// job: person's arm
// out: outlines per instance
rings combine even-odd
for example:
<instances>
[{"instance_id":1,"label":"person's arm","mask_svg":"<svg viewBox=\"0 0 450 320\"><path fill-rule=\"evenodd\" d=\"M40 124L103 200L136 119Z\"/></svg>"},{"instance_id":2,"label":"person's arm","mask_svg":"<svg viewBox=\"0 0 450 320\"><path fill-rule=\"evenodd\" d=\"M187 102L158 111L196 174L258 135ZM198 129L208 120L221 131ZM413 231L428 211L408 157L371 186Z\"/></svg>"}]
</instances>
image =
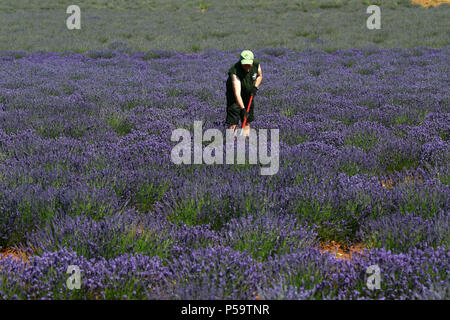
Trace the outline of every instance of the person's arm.
<instances>
[{"instance_id":1,"label":"person's arm","mask_svg":"<svg viewBox=\"0 0 450 320\"><path fill-rule=\"evenodd\" d=\"M238 105L241 109L245 109L245 108L241 95L241 83L237 76L235 74L231 74L232 83L233 89L235 95L236 101Z\"/></svg>"},{"instance_id":2,"label":"person's arm","mask_svg":"<svg viewBox=\"0 0 450 320\"><path fill-rule=\"evenodd\" d=\"M262 81L262 74L261 65L259 65L258 68L257 74L257 78L256 78L254 86L255 86L259 88L260 85Z\"/></svg>"}]
</instances>

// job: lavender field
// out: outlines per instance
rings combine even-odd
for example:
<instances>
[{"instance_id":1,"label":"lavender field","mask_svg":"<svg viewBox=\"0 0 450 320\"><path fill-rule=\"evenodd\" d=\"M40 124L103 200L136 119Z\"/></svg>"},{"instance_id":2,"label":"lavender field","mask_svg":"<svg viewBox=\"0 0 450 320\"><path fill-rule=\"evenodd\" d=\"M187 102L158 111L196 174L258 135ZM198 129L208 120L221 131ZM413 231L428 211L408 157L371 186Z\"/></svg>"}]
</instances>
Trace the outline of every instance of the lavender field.
<instances>
[{"instance_id":1,"label":"lavender field","mask_svg":"<svg viewBox=\"0 0 450 320\"><path fill-rule=\"evenodd\" d=\"M258 94L253 128L280 129L280 172L271 176L260 176L260 165L176 165L171 162L171 131L177 128L191 129L195 121L203 120L203 129L216 128L225 130L225 85L227 68L236 61L240 50L220 51L212 48L196 53L156 50L137 52L128 50L125 44L117 43L115 50L89 51L84 53L8 51L0 57L0 247L24 251L26 259L22 261L10 256L0 260L0 299L449 299L449 214L450 46L437 49L423 47L342 49L330 53L312 48L300 51L283 48L253 50L263 67L264 79ZM354 253L351 259L342 259L321 249L330 240L348 247L358 244L364 250ZM67 266L78 265L82 271L82 285L79 291L66 288ZM381 290L368 289L366 269L372 265L380 266Z\"/></svg>"}]
</instances>

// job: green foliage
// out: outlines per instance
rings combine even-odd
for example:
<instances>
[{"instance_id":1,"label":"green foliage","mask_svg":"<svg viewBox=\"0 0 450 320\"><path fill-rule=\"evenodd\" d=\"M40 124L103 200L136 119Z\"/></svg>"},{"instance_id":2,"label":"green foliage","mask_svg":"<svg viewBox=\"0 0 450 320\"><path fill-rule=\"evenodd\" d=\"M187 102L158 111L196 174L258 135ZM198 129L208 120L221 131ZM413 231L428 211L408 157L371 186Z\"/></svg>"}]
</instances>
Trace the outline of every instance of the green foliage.
<instances>
[{"instance_id":1,"label":"green foliage","mask_svg":"<svg viewBox=\"0 0 450 320\"><path fill-rule=\"evenodd\" d=\"M211 5L210 3L202 0L203 1L200 1L199 5L198 5L201 10L205 10L209 8Z\"/></svg>"},{"instance_id":2,"label":"green foliage","mask_svg":"<svg viewBox=\"0 0 450 320\"><path fill-rule=\"evenodd\" d=\"M357 163L353 162L351 162L341 163L338 169L339 172L341 172L345 173L349 176L353 176L357 174L367 173L367 171L360 167Z\"/></svg>"},{"instance_id":3,"label":"green foliage","mask_svg":"<svg viewBox=\"0 0 450 320\"><path fill-rule=\"evenodd\" d=\"M40 125L36 130L36 134L44 138L56 138L61 136L63 127L59 124L52 124L51 126L47 125Z\"/></svg>"},{"instance_id":4,"label":"green foliage","mask_svg":"<svg viewBox=\"0 0 450 320\"><path fill-rule=\"evenodd\" d=\"M448 130L441 130L439 134L440 138L445 141L448 141L450 136L450 131Z\"/></svg>"},{"instance_id":5,"label":"green foliage","mask_svg":"<svg viewBox=\"0 0 450 320\"><path fill-rule=\"evenodd\" d=\"M407 115L400 115L395 118L395 124L407 124L409 123L409 119Z\"/></svg>"},{"instance_id":6,"label":"green foliage","mask_svg":"<svg viewBox=\"0 0 450 320\"><path fill-rule=\"evenodd\" d=\"M405 186L409 189L407 191L408 199L399 205L399 211L404 214L407 214L413 212L420 215L425 218L435 217L439 212L440 208L438 195L434 192L430 194L425 192L423 190L415 190L411 187Z\"/></svg>"},{"instance_id":7,"label":"green foliage","mask_svg":"<svg viewBox=\"0 0 450 320\"><path fill-rule=\"evenodd\" d=\"M450 175L448 174L444 174L446 175L441 175L439 176L439 180L444 184L448 186L450 183Z\"/></svg>"},{"instance_id":8,"label":"green foliage","mask_svg":"<svg viewBox=\"0 0 450 320\"><path fill-rule=\"evenodd\" d=\"M160 201L169 187L167 183L160 185L158 185L151 183L144 185L140 187L135 195L133 202L140 212L146 212L153 209L154 204L158 201Z\"/></svg>"},{"instance_id":9,"label":"green foliage","mask_svg":"<svg viewBox=\"0 0 450 320\"><path fill-rule=\"evenodd\" d=\"M314 199L307 199L299 200L294 209L300 221L303 222L311 223L317 226L317 230L318 236L321 241L336 241L343 243L355 240L356 234L359 229L359 225L358 218L363 215L363 206L371 202L366 195L360 195L359 199L351 200L336 204L332 200L321 201Z\"/></svg>"},{"instance_id":10,"label":"green foliage","mask_svg":"<svg viewBox=\"0 0 450 320\"><path fill-rule=\"evenodd\" d=\"M119 114L115 113L114 113L108 117L106 121L106 122L118 135L123 136L129 134L133 128L133 124L127 119L123 116Z\"/></svg>"},{"instance_id":11,"label":"green foliage","mask_svg":"<svg viewBox=\"0 0 450 320\"><path fill-rule=\"evenodd\" d=\"M94 59L101 59L99 58L106 59L110 59L116 56L116 53L112 51L90 51L88 54L88 56Z\"/></svg>"},{"instance_id":12,"label":"green foliage","mask_svg":"<svg viewBox=\"0 0 450 320\"><path fill-rule=\"evenodd\" d=\"M139 105L139 101L134 99L135 100L128 101L125 105L121 106L122 111L127 111L133 109Z\"/></svg>"},{"instance_id":13,"label":"green foliage","mask_svg":"<svg viewBox=\"0 0 450 320\"><path fill-rule=\"evenodd\" d=\"M177 225L184 224L191 226L204 224L208 224L212 230L220 230L230 219L248 215L255 211L255 201L254 196L249 194L243 195L243 199L239 203L237 208L236 201L226 197L220 199L214 199L206 193L193 198L183 199L173 205L168 216L169 221Z\"/></svg>"},{"instance_id":14,"label":"green foliage","mask_svg":"<svg viewBox=\"0 0 450 320\"><path fill-rule=\"evenodd\" d=\"M290 242L294 239L284 238L280 244L280 239L279 232L273 231L267 236L263 239L261 239L261 233L259 230L255 230L243 235L239 240L234 242L233 247L234 249L242 252L245 251L249 253L254 259L261 262L267 260L269 257L289 252L291 248Z\"/></svg>"},{"instance_id":15,"label":"green foliage","mask_svg":"<svg viewBox=\"0 0 450 320\"><path fill-rule=\"evenodd\" d=\"M383 152L379 154L379 168L386 173L390 173L399 172L405 169L410 169L418 166L419 163L419 159L409 157L398 152Z\"/></svg>"},{"instance_id":16,"label":"green foliage","mask_svg":"<svg viewBox=\"0 0 450 320\"><path fill-rule=\"evenodd\" d=\"M310 137L307 135L299 135L287 134L283 136L282 136L281 140L290 145L297 145L305 142L310 140Z\"/></svg>"},{"instance_id":17,"label":"green foliage","mask_svg":"<svg viewBox=\"0 0 450 320\"><path fill-rule=\"evenodd\" d=\"M343 5L342 0L329 0L327 1L323 1L319 4L319 8L324 9L332 9L341 8Z\"/></svg>"},{"instance_id":18,"label":"green foliage","mask_svg":"<svg viewBox=\"0 0 450 320\"><path fill-rule=\"evenodd\" d=\"M362 148L364 152L367 152L379 141L377 137L369 133L361 133L361 132L346 138L344 142L344 145L350 145Z\"/></svg>"}]
</instances>

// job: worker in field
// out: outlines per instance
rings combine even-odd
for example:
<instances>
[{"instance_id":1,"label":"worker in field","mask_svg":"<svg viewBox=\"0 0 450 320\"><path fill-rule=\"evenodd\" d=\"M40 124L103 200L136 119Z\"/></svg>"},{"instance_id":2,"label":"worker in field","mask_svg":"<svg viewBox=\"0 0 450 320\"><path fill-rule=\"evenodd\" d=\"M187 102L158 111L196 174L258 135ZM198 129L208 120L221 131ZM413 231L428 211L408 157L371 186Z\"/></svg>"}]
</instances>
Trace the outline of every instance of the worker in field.
<instances>
[{"instance_id":1,"label":"worker in field","mask_svg":"<svg viewBox=\"0 0 450 320\"><path fill-rule=\"evenodd\" d=\"M254 54L249 50L243 50L240 55L240 60L233 65L228 71L228 78L226 84L226 97L227 103L226 114L226 122L230 129L236 132L240 123L240 127L244 121L244 117L247 117L246 124L243 130L243 135L248 137L250 132L250 124L254 119L254 99L262 80L262 73L260 64L258 60L254 58ZM248 114L247 112L250 96L253 96Z\"/></svg>"}]
</instances>

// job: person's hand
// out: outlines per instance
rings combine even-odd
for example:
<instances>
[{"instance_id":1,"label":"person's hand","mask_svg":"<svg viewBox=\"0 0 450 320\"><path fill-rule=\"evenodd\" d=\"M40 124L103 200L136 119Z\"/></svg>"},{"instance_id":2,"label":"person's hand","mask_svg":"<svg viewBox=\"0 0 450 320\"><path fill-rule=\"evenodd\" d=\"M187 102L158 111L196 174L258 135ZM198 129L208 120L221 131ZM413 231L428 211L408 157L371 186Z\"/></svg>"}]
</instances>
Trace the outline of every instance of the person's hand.
<instances>
[{"instance_id":1,"label":"person's hand","mask_svg":"<svg viewBox=\"0 0 450 320\"><path fill-rule=\"evenodd\" d=\"M258 92L258 87L254 86L253 87L251 90L251 94L252 96L256 96L257 90Z\"/></svg>"},{"instance_id":2,"label":"person's hand","mask_svg":"<svg viewBox=\"0 0 450 320\"><path fill-rule=\"evenodd\" d=\"M241 113L243 117L247 117L248 119L249 114L246 109L247 108L242 108L241 111Z\"/></svg>"}]
</instances>

